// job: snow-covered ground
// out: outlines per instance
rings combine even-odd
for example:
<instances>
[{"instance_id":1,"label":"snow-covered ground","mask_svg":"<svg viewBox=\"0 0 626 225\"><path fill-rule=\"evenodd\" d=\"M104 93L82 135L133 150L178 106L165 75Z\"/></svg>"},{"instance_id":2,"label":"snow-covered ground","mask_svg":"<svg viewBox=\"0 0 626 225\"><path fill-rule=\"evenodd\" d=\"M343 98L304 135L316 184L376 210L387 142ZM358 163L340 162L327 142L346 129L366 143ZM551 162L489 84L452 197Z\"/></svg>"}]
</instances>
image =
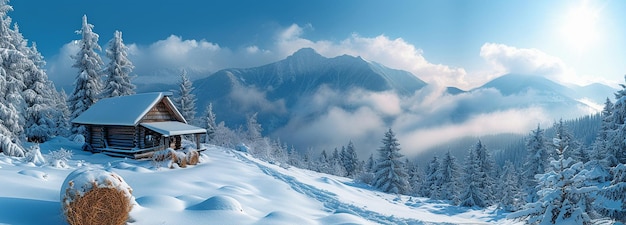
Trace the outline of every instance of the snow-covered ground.
<instances>
[{"instance_id":1,"label":"snow-covered ground","mask_svg":"<svg viewBox=\"0 0 626 225\"><path fill-rule=\"evenodd\" d=\"M0 153L0 224L66 224L61 212L60 191L63 182L67 175L76 169L87 166L103 168L120 175L132 188L137 203L131 212L130 224L340 224L493 224L514 223L504 219L506 215L492 208L484 209L474 209L452 206L444 202L412 197L385 194L350 179L298 169L293 167L286 169L253 158L244 153L229 149L211 146L203 154L201 163L195 166L173 169L163 168L149 161L138 161L82 152L79 145L59 137L40 145L43 155L61 148L72 150L74 154L68 164L69 168L58 168L46 165L40 166L25 162L22 158L7 157Z\"/></svg>"}]
</instances>

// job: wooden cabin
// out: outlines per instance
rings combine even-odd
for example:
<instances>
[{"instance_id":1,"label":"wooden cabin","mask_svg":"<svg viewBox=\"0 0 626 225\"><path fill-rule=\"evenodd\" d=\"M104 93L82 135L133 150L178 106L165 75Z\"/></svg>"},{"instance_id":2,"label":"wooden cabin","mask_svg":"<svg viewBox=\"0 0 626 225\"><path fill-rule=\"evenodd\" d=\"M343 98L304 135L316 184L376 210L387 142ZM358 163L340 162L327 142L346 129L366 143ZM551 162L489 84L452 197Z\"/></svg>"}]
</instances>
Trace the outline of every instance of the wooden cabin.
<instances>
[{"instance_id":1,"label":"wooden cabin","mask_svg":"<svg viewBox=\"0 0 626 225\"><path fill-rule=\"evenodd\" d=\"M181 149L182 135L194 137L197 150L202 150L199 143L200 135L206 133L205 129L190 125L176 108L170 99L172 92L156 92L154 93L146 93L102 99L97 102L79 116L71 123L84 125L87 132L83 149L94 152L102 152L110 155L136 158L140 158L152 152L168 148Z\"/></svg>"}]
</instances>

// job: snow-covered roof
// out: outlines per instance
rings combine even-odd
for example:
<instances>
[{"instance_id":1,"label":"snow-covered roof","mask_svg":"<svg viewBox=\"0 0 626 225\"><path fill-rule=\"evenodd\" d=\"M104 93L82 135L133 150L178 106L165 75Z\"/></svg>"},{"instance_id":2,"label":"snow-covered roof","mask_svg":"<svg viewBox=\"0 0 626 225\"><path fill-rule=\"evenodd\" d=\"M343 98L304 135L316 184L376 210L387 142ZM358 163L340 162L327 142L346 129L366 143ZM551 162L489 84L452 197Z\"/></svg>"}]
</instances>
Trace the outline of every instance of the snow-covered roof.
<instances>
[{"instance_id":1,"label":"snow-covered roof","mask_svg":"<svg viewBox=\"0 0 626 225\"><path fill-rule=\"evenodd\" d=\"M79 124L115 125L134 126L138 124L143 116L147 114L160 100L166 96L171 96L172 92L154 92L152 93L146 93L102 99L97 102L71 122ZM183 118L178 110L174 109L174 113Z\"/></svg>"},{"instance_id":2,"label":"snow-covered roof","mask_svg":"<svg viewBox=\"0 0 626 225\"><path fill-rule=\"evenodd\" d=\"M189 134L206 133L205 129L190 125L176 121L168 121L166 122L159 122L145 123L141 123L141 125L149 129L159 133L165 136L181 135L185 134Z\"/></svg>"}]
</instances>

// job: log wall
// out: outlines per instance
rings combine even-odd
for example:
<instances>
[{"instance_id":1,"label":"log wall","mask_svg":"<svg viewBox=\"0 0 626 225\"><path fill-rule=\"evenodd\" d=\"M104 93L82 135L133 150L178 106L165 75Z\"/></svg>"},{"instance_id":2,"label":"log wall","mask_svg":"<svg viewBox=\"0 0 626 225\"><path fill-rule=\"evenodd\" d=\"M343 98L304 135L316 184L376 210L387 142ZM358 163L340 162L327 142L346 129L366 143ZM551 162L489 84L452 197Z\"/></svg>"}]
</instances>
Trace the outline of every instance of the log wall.
<instances>
[{"instance_id":1,"label":"log wall","mask_svg":"<svg viewBox=\"0 0 626 225\"><path fill-rule=\"evenodd\" d=\"M104 128L106 129L108 145L111 148L124 149L128 149L135 148L135 127L131 126L108 126Z\"/></svg>"},{"instance_id":2,"label":"log wall","mask_svg":"<svg viewBox=\"0 0 626 225\"><path fill-rule=\"evenodd\" d=\"M168 108L162 101L157 104L143 117L142 122L157 122L172 121L176 121L176 118L171 114L173 114L169 108Z\"/></svg>"},{"instance_id":3,"label":"log wall","mask_svg":"<svg viewBox=\"0 0 626 225\"><path fill-rule=\"evenodd\" d=\"M90 129L90 139L89 139L91 144L93 148L104 148L105 146L104 137L104 127L102 126L91 126Z\"/></svg>"}]
</instances>

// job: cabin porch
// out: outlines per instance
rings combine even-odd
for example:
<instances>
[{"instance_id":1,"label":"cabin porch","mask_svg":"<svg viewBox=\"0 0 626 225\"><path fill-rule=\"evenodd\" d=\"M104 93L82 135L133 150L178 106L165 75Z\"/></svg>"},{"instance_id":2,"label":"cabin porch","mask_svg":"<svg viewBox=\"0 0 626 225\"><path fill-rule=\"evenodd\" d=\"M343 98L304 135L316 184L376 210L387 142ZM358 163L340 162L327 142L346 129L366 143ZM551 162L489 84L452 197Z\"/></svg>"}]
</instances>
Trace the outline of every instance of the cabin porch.
<instances>
[{"instance_id":1,"label":"cabin porch","mask_svg":"<svg viewBox=\"0 0 626 225\"><path fill-rule=\"evenodd\" d=\"M176 121L167 121L165 122L160 122L142 123L138 126L92 126L89 128L91 132L89 137L87 137L88 142L84 150L95 152L102 152L108 155L123 157L138 158L144 158L150 156L152 152L163 150L169 148L179 151L182 147L183 136L191 137L195 144L196 151L203 151L200 141L201 135L207 132L203 129Z\"/></svg>"}]
</instances>

